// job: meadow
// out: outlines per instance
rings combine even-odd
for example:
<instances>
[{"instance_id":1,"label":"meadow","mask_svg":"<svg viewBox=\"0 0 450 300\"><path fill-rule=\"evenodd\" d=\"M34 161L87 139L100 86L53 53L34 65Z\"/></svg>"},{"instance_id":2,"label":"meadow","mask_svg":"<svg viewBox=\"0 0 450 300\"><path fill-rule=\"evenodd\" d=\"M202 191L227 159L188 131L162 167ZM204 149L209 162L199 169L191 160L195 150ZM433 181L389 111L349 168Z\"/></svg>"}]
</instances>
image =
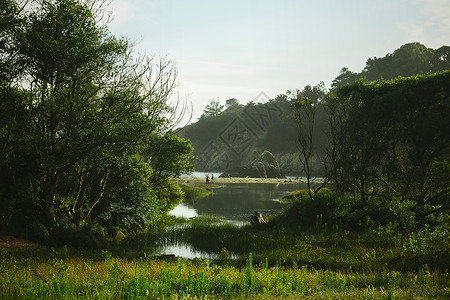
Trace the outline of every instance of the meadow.
<instances>
[{"instance_id":1,"label":"meadow","mask_svg":"<svg viewBox=\"0 0 450 300\"><path fill-rule=\"evenodd\" d=\"M348 208L348 199L336 197L334 193L325 189L311 200L305 191L297 191L281 200L291 203L281 212L269 218L266 224L236 226L214 217L206 216L188 219L166 215L158 226L122 240L110 242L108 247L100 249L45 246L18 239L0 242L0 299L262 299L450 299L450 279L448 271L450 267L450 232L446 213L438 215L441 221L408 228L400 226L400 220L377 226L370 217L362 218L358 211ZM174 256L153 253L154 246L165 242L186 244L203 253L216 254L214 259L182 259ZM203 196L208 192L182 186L189 197ZM380 215L380 207L374 210ZM405 215L404 221L412 216Z\"/></svg>"},{"instance_id":2,"label":"meadow","mask_svg":"<svg viewBox=\"0 0 450 300\"><path fill-rule=\"evenodd\" d=\"M259 227L249 226L237 227L221 223L211 218L200 218L193 220L180 220L192 224L165 234L192 243L195 247L204 251L219 251L219 258L215 260L200 259L183 260L170 256L155 256L145 252L145 246L161 237L156 230L137 236L121 245L107 250L82 250L65 247L57 249L41 247L30 249L0 250L0 299L224 299L299 299L447 299L450 295L448 240L448 231L442 227L404 234L387 229L380 231L349 232L338 228L327 228L318 220L316 227L300 232L291 228L269 224ZM239 259L231 259L231 254L237 255Z\"/></svg>"}]
</instances>

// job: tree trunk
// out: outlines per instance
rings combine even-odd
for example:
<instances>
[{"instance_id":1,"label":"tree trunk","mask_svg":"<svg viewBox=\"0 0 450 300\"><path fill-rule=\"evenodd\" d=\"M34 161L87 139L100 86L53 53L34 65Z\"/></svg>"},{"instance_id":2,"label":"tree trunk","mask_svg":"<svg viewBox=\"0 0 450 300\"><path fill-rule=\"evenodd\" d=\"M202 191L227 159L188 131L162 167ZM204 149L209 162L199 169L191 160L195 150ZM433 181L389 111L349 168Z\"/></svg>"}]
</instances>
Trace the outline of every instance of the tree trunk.
<instances>
[{"instance_id":1,"label":"tree trunk","mask_svg":"<svg viewBox=\"0 0 450 300\"><path fill-rule=\"evenodd\" d=\"M44 194L45 200L45 212L47 220L50 224L56 224L57 222L55 212L55 197L57 189L57 175L55 170L49 169L46 176L45 183L45 190Z\"/></svg>"}]
</instances>

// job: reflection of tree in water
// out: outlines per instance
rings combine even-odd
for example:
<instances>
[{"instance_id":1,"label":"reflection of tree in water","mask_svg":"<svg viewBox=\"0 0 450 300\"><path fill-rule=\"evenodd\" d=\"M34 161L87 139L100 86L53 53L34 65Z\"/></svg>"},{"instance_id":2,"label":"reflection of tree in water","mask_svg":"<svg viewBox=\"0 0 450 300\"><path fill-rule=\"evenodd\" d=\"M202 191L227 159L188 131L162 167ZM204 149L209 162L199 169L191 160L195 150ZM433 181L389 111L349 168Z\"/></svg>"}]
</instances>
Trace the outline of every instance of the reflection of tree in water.
<instances>
[{"instance_id":1,"label":"reflection of tree in water","mask_svg":"<svg viewBox=\"0 0 450 300\"><path fill-rule=\"evenodd\" d=\"M230 220L238 220L248 222L251 215L257 210L261 212L265 217L278 212L285 206L279 202L274 200L280 199L288 193L305 187L300 184L295 184L255 183L253 184L229 184L222 188L214 189L213 193L207 197L184 203L197 211L199 215L212 215L224 218Z\"/></svg>"}]
</instances>

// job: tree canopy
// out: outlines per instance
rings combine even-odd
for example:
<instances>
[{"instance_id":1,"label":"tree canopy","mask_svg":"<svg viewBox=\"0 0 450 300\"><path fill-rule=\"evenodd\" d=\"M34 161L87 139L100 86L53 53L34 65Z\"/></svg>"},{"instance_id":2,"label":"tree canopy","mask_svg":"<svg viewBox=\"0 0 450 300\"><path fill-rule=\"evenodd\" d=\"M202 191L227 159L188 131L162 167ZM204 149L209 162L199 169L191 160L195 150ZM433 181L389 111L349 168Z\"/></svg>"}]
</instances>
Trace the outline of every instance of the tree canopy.
<instances>
[{"instance_id":1,"label":"tree canopy","mask_svg":"<svg viewBox=\"0 0 450 300\"><path fill-rule=\"evenodd\" d=\"M352 83L358 79L365 78L372 80L384 79L386 80L393 79L400 76L407 77L419 74L424 74L437 72L450 69L450 46L443 46L435 50L427 47L419 43L408 43L395 50L393 53L388 53L383 57L379 57L368 58L364 69L359 73L355 73L344 67L339 74L333 81L331 85L333 90L343 85Z\"/></svg>"},{"instance_id":2,"label":"tree canopy","mask_svg":"<svg viewBox=\"0 0 450 300\"><path fill-rule=\"evenodd\" d=\"M224 106L220 104L220 103L219 99L212 99L209 104L206 105L202 114L200 117L200 119L201 119L218 116L223 110L224 108Z\"/></svg>"},{"instance_id":3,"label":"tree canopy","mask_svg":"<svg viewBox=\"0 0 450 300\"><path fill-rule=\"evenodd\" d=\"M162 173L166 167L170 169L169 174L190 170L190 146L169 132L170 120L166 116L173 109L166 103L176 84L176 71L172 62L154 57L137 57L133 53L133 44L127 40L113 36L102 21L104 14L101 1L52 0L35 2L19 13L18 3L14 1L2 1L2 22L8 18L7 26L1 27L0 60L1 83L0 92L0 176L1 180L0 200L7 209L2 212L2 225L24 226L28 220L51 227L69 224L79 225L97 217L99 204L103 202L113 203L119 198L113 195L141 182L140 192L128 195L137 206L143 205L149 209L157 210L163 200L155 198L152 185L148 183L155 172ZM178 161L173 161L171 166L164 165L163 161L174 159L169 150L157 152L158 147L165 147L166 138L170 140L169 147L182 147ZM131 181L113 179L131 176ZM111 204L109 214L115 214Z\"/></svg>"}]
</instances>

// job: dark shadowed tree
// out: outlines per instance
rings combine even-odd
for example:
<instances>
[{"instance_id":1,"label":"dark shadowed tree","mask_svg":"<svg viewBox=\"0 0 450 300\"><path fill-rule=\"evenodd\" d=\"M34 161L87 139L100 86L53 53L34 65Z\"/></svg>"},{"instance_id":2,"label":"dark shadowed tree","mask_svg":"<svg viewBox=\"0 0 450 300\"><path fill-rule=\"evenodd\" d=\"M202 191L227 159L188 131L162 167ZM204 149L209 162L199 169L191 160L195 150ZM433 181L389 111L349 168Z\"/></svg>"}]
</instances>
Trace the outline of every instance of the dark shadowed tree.
<instances>
[{"instance_id":1,"label":"dark shadowed tree","mask_svg":"<svg viewBox=\"0 0 450 300\"><path fill-rule=\"evenodd\" d=\"M340 72L340 73L333 81L331 85L331 88L334 90L343 85L347 84L352 83L361 76L349 70L348 68L344 67Z\"/></svg>"},{"instance_id":2,"label":"dark shadowed tree","mask_svg":"<svg viewBox=\"0 0 450 300\"><path fill-rule=\"evenodd\" d=\"M360 197L364 206L374 196L387 191L406 200L414 201L417 214L422 217L436 210L448 209L448 198L449 176L442 176L448 167L449 159L450 124L447 116L450 112L450 71L440 73L396 79L391 81L371 82L360 80L351 85L344 86L338 90L337 97L331 100L329 106L334 106L332 138L333 151L333 176L337 189L342 192L349 192Z\"/></svg>"},{"instance_id":3,"label":"dark shadowed tree","mask_svg":"<svg viewBox=\"0 0 450 300\"><path fill-rule=\"evenodd\" d=\"M322 145L318 141L319 131L324 130L323 125L318 123L318 111L320 114L323 110L323 106L326 95L323 81L316 86L307 86L301 91L298 90L290 93L293 104L293 114L297 127L297 134L299 154L299 159L307 179L308 192L311 199L313 199L311 180L313 175L318 173L316 172L320 165L326 167L326 158L323 154L328 152L317 149ZM322 173L325 178L324 185L319 186L316 190L320 190L328 181L326 173L323 168Z\"/></svg>"}]
</instances>

